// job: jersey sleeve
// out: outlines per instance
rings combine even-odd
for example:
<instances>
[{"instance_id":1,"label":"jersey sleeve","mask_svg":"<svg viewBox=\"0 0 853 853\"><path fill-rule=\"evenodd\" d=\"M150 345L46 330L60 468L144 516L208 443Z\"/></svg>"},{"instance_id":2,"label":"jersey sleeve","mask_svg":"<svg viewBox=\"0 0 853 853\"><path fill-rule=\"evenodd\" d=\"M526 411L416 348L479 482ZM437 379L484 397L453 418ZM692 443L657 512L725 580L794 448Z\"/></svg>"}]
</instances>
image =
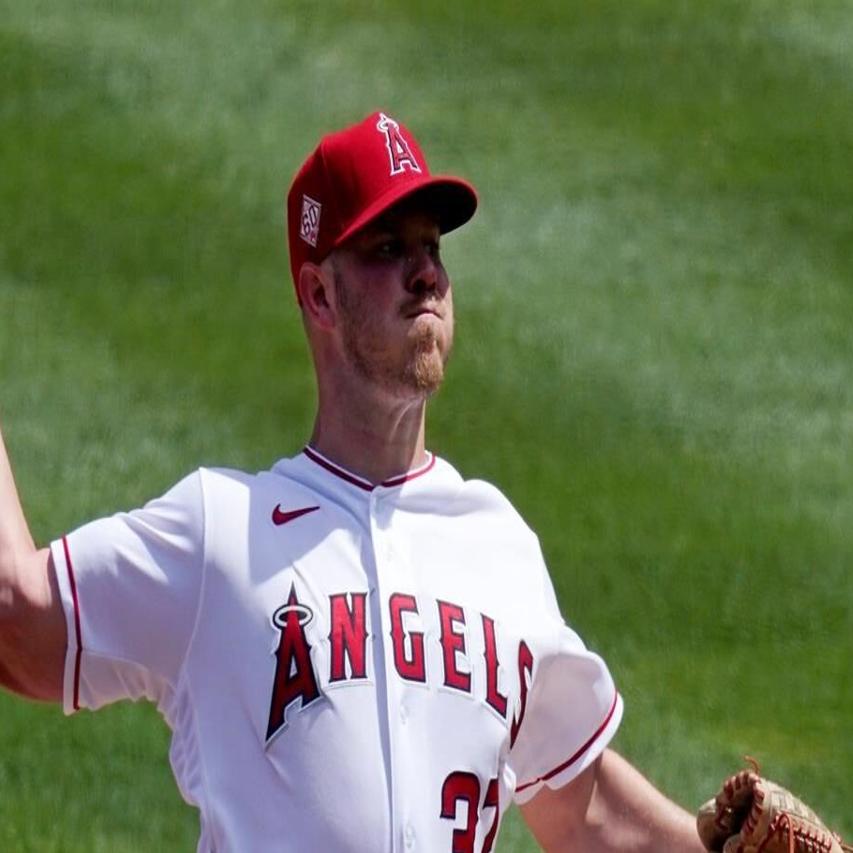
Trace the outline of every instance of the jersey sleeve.
<instances>
[{"instance_id":1,"label":"jersey sleeve","mask_svg":"<svg viewBox=\"0 0 853 853\"><path fill-rule=\"evenodd\" d=\"M202 579L204 556L204 512L201 475L198 471L140 509L93 521L51 544L51 553L65 615L68 639L65 666L63 708L69 714L82 707L95 709L120 699L151 699L164 711L175 688L194 627Z\"/></svg>"},{"instance_id":2,"label":"jersey sleeve","mask_svg":"<svg viewBox=\"0 0 853 853\"><path fill-rule=\"evenodd\" d=\"M541 633L530 639L534 664L528 690L528 698L515 740L510 750L509 763L516 777L515 800L518 804L526 803L545 785L553 789L565 786L596 760L616 733L623 715L623 701L604 660L586 647L580 637L566 625L560 613L553 586L542 561L542 589L545 613Z\"/></svg>"}]
</instances>

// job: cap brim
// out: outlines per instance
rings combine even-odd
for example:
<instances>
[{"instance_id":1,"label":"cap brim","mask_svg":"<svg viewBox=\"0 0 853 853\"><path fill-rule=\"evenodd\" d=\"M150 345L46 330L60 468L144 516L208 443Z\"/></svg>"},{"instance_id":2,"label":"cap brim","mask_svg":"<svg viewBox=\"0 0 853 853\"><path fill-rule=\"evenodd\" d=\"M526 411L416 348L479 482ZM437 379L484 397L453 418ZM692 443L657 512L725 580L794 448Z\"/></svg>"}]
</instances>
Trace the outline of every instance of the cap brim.
<instances>
[{"instance_id":1,"label":"cap brim","mask_svg":"<svg viewBox=\"0 0 853 853\"><path fill-rule=\"evenodd\" d=\"M472 218L478 203L478 197L472 185L462 179L450 176L429 176L417 181L407 181L376 199L350 224L334 242L333 247L337 247L399 203L422 195L425 209L435 213L438 218L440 230L443 234L458 228Z\"/></svg>"}]
</instances>

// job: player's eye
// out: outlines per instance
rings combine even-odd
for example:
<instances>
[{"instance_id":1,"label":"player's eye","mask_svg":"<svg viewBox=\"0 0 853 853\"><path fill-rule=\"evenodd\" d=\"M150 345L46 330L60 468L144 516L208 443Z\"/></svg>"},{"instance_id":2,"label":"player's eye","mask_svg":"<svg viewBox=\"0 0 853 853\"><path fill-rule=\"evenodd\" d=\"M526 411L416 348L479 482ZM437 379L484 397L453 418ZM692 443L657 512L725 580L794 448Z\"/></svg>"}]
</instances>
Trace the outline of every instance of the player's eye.
<instances>
[{"instance_id":1,"label":"player's eye","mask_svg":"<svg viewBox=\"0 0 853 853\"><path fill-rule=\"evenodd\" d=\"M403 252L403 248L402 241L392 238L380 241L376 246L375 251L380 258L390 259L399 257Z\"/></svg>"}]
</instances>

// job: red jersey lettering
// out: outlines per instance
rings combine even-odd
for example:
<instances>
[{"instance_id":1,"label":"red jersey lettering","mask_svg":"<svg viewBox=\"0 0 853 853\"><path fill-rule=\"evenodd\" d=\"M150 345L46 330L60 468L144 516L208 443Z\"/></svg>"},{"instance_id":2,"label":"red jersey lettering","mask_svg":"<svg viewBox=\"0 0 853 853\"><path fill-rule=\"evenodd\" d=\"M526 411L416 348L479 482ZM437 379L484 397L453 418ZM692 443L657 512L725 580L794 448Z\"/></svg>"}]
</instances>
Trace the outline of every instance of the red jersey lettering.
<instances>
[{"instance_id":1,"label":"red jersey lettering","mask_svg":"<svg viewBox=\"0 0 853 853\"><path fill-rule=\"evenodd\" d=\"M443 653L444 673L444 685L466 692L471 692L471 682L470 673L461 671L457 664L457 654L465 654L465 636L463 632L454 630L455 626L466 624L463 609L457 605L439 600L437 603L439 612L441 631L441 644Z\"/></svg>"},{"instance_id":2,"label":"red jersey lettering","mask_svg":"<svg viewBox=\"0 0 853 853\"><path fill-rule=\"evenodd\" d=\"M528 691L528 676L532 677L533 665L533 656L526 642L522 640L519 645L518 652L518 668L520 699L518 717L512 721L510 736L510 746L514 745L516 739L525 714Z\"/></svg>"},{"instance_id":3,"label":"red jersey lettering","mask_svg":"<svg viewBox=\"0 0 853 853\"><path fill-rule=\"evenodd\" d=\"M346 593L330 595L330 619L331 627L329 636L331 653L329 682L339 682L347 679L346 663L348 659L350 672L349 679L366 679L366 645L367 633L365 617L366 603L366 593L350 593L352 603L349 607Z\"/></svg>"},{"instance_id":4,"label":"red jersey lettering","mask_svg":"<svg viewBox=\"0 0 853 853\"><path fill-rule=\"evenodd\" d=\"M286 604L278 608L273 615L272 622L281 633L279 644L276 653L276 666L267 733L267 741L286 724L285 713L287 708L299 699L303 708L320 697L320 693L310 659L310 647L305 636L305 627L313 618L313 611L298 601L294 585L292 585Z\"/></svg>"},{"instance_id":5,"label":"red jersey lettering","mask_svg":"<svg viewBox=\"0 0 853 853\"><path fill-rule=\"evenodd\" d=\"M403 625L403 613L418 613L417 603L414 597L410 595L395 593L389 598L389 605L395 667L400 675L406 680L424 683L426 679L425 667L424 638L423 632L405 631ZM410 651L406 651L407 639Z\"/></svg>"},{"instance_id":6,"label":"red jersey lettering","mask_svg":"<svg viewBox=\"0 0 853 853\"><path fill-rule=\"evenodd\" d=\"M494 620L482 613L482 618L484 641L484 653L486 668L486 702L505 720L507 713L507 696L499 692L498 683L499 662L497 655L497 649Z\"/></svg>"}]
</instances>

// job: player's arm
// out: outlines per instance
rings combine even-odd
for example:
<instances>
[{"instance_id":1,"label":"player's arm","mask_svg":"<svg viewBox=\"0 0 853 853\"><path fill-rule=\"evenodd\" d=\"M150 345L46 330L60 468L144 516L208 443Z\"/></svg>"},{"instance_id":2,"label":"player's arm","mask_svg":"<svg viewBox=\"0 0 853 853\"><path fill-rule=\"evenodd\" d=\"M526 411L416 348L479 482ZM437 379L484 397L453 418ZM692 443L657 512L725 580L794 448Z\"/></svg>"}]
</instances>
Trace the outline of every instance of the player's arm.
<instances>
[{"instance_id":1,"label":"player's arm","mask_svg":"<svg viewBox=\"0 0 853 853\"><path fill-rule=\"evenodd\" d=\"M0 685L27 698L58 701L62 695L63 664L66 644L65 619L48 549L36 549L21 506L2 435L0 431Z\"/></svg>"},{"instance_id":2,"label":"player's arm","mask_svg":"<svg viewBox=\"0 0 853 853\"><path fill-rule=\"evenodd\" d=\"M694 818L662 794L623 758L608 748L591 766L569 784L555 790L545 787L528 803L520 807L522 815L539 843L549 853L655 853L705 853L698 837Z\"/></svg>"}]
</instances>

